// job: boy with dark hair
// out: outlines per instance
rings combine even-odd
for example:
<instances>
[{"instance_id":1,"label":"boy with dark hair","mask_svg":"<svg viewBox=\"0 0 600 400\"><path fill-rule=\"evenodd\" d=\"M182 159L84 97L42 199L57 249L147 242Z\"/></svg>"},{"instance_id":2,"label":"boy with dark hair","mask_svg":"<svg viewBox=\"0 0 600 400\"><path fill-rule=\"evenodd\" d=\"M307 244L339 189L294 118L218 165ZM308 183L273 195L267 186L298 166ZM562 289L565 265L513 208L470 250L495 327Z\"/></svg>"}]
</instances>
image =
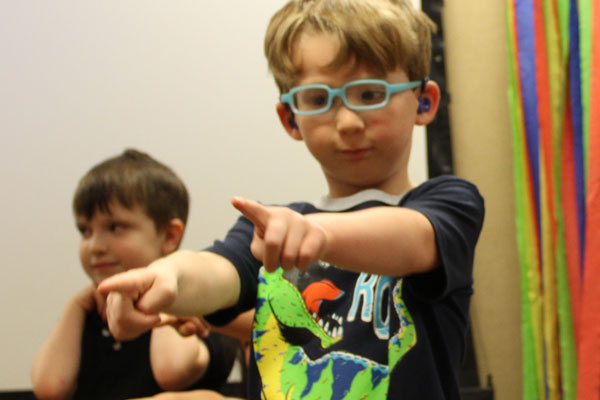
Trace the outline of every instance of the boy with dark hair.
<instances>
[{"instance_id":1,"label":"boy with dark hair","mask_svg":"<svg viewBox=\"0 0 600 400\"><path fill-rule=\"evenodd\" d=\"M33 391L39 399L121 399L150 395L167 390L179 390L189 388L206 388L219 389L226 380L232 365L236 347L234 341L212 334L203 339L193 334L199 322L191 319L178 322L180 331L188 333L186 338L171 326L159 326L132 341L122 342L111 337L105 320L105 297L97 292L96 287L106 278L121 272L146 266L154 260L173 252L179 247L188 215L189 197L185 185L171 169L144 153L130 149L93 167L80 181L73 198L73 206L77 227L81 234L79 253L82 267L93 282L74 296L69 302L59 321L37 355L32 370ZM163 315L163 323L175 321Z\"/></svg>"},{"instance_id":2,"label":"boy with dark hair","mask_svg":"<svg viewBox=\"0 0 600 400\"><path fill-rule=\"evenodd\" d=\"M206 315L214 323L225 323L245 310L256 307L249 381L250 398L276 399L460 399L456 375L463 354L472 284L473 253L483 222L484 202L474 184L453 176L437 177L415 187L407 172L413 125L426 125L435 117L441 94L436 83L428 79L433 22L404 0L290 0L270 21L265 40L265 52L281 94L276 110L284 129L293 140L303 141L322 169L329 188L328 194L316 203L300 202L281 207L268 206L236 197L231 203L244 214L224 238L203 252L178 252L152 263L147 269L121 274L103 282L98 290L108 294L108 325L117 337L134 337L159 323L158 311L187 315Z\"/></svg>"}]
</instances>

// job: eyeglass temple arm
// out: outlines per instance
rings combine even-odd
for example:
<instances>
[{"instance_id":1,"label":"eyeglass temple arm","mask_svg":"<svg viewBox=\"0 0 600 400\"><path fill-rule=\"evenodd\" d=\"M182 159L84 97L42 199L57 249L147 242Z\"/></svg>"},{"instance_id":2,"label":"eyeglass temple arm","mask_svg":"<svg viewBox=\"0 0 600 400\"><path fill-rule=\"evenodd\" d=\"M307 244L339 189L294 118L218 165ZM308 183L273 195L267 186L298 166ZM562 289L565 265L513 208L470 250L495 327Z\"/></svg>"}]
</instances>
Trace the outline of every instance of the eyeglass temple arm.
<instances>
[{"instance_id":1,"label":"eyeglass temple arm","mask_svg":"<svg viewBox=\"0 0 600 400\"><path fill-rule=\"evenodd\" d=\"M421 91L422 93L425 89L425 87L427 83L430 79L429 77L424 77L426 78L423 78L421 82L422 82L421 85Z\"/></svg>"}]
</instances>

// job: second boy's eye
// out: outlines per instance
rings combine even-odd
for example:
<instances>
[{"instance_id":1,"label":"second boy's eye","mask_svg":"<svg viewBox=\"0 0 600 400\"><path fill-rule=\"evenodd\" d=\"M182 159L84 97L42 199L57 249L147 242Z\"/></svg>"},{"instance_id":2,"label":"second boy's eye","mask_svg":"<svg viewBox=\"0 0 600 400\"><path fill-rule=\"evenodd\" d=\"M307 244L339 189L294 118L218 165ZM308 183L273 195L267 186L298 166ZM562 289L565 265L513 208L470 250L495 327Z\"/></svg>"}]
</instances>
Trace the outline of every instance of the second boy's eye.
<instances>
[{"instance_id":1,"label":"second boy's eye","mask_svg":"<svg viewBox=\"0 0 600 400\"><path fill-rule=\"evenodd\" d=\"M91 235L91 231L87 226L83 225L78 225L77 228L83 238L89 237Z\"/></svg>"},{"instance_id":2,"label":"second boy's eye","mask_svg":"<svg viewBox=\"0 0 600 400\"><path fill-rule=\"evenodd\" d=\"M123 231L127 228L126 227L124 224L114 222L116 223L111 223L109 226L109 231L114 233L118 233Z\"/></svg>"}]
</instances>

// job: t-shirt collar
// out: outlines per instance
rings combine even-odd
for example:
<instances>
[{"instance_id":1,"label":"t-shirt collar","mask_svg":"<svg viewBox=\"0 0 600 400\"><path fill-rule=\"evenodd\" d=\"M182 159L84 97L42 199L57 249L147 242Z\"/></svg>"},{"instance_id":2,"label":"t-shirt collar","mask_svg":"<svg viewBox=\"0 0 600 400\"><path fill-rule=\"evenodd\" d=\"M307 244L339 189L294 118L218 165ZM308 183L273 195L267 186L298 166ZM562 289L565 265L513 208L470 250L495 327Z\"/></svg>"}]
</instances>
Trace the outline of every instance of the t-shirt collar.
<instances>
[{"instance_id":1,"label":"t-shirt collar","mask_svg":"<svg viewBox=\"0 0 600 400\"><path fill-rule=\"evenodd\" d=\"M335 212L347 210L366 201L377 201L392 206L398 205L404 194L397 195L393 195L377 189L367 189L346 197L333 198L327 195L320 198L314 204L319 210Z\"/></svg>"}]
</instances>

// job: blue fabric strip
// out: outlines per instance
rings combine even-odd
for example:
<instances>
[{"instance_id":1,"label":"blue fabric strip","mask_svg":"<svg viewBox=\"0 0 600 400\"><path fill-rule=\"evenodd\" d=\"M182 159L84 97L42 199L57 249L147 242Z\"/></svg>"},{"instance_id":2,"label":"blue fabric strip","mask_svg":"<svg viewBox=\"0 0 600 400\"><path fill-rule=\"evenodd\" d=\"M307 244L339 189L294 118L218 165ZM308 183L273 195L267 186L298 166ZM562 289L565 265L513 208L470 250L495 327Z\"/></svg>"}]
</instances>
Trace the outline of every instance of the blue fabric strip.
<instances>
[{"instance_id":1,"label":"blue fabric strip","mask_svg":"<svg viewBox=\"0 0 600 400\"><path fill-rule=\"evenodd\" d=\"M518 50L519 68L521 91L523 106L523 112L525 123L527 152L529 157L537 221L537 231L541 235L540 200L540 168L539 153L540 147L539 138L538 102L537 97L535 33L533 0L515 0L516 31ZM541 268L542 266L541 248L537 249Z\"/></svg>"},{"instance_id":2,"label":"blue fabric strip","mask_svg":"<svg viewBox=\"0 0 600 400\"><path fill-rule=\"evenodd\" d=\"M579 23L578 0L570 0L569 21L570 48L569 57L569 71L571 98L573 138L574 142L573 151L574 151L576 199L578 222L579 237L580 275L583 283L584 275L585 225L585 189L583 127L583 118L581 86L581 65L579 39Z\"/></svg>"}]
</instances>

